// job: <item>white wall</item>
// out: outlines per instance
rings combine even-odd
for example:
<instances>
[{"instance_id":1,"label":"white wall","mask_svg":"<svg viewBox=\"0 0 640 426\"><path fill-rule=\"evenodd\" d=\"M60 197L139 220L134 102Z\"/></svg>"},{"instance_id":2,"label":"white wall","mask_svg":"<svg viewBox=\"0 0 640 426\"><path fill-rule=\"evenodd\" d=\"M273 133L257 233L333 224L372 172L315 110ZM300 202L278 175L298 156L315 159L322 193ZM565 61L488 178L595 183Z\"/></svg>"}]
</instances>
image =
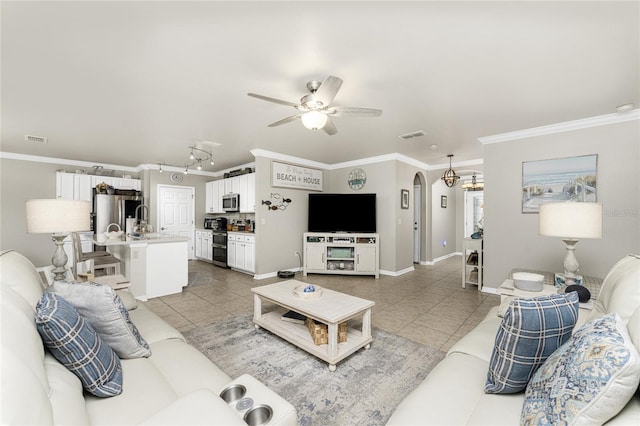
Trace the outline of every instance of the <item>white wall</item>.
<instances>
[{"instance_id":1,"label":"white wall","mask_svg":"<svg viewBox=\"0 0 640 426\"><path fill-rule=\"evenodd\" d=\"M597 197L604 207L603 236L602 240L583 240L578 243L576 253L583 275L603 277L615 262L626 254L640 252L640 188L639 159L640 133L637 120L513 141L486 145L484 150L485 190L485 286L498 287L512 268L518 267L560 272L565 252L564 244L559 238L538 236L538 214L521 214L522 180L522 162L594 154L598 154L597 187Z\"/></svg>"}]
</instances>

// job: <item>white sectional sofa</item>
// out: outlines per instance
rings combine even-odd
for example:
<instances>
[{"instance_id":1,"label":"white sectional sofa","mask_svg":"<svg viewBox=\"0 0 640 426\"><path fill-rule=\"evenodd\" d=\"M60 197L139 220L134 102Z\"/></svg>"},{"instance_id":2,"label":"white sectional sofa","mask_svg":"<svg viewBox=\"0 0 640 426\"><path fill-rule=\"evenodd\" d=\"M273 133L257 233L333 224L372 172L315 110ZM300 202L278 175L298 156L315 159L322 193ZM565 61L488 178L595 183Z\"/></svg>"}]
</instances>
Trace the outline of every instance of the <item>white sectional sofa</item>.
<instances>
[{"instance_id":1,"label":"white sectional sofa","mask_svg":"<svg viewBox=\"0 0 640 426\"><path fill-rule=\"evenodd\" d=\"M267 404L274 410L269 425L297 425L297 415L294 407L251 376L245 375L233 380L193 347L187 344L180 333L141 304L129 311L129 316L151 349L151 356L132 359L122 359L123 392L118 396L99 398L84 392L80 380L45 349L34 320L35 308L44 291L38 272L28 259L13 250L0 253L1 348L1 392L0 425L103 424L107 425L160 424L216 424L221 425L244 424L243 415L233 404L227 404L218 394L233 382L246 387L246 397L252 398L255 404Z\"/></svg>"},{"instance_id":2,"label":"white sectional sofa","mask_svg":"<svg viewBox=\"0 0 640 426\"><path fill-rule=\"evenodd\" d=\"M484 392L485 383L497 331L502 321L495 307L476 328L453 346L442 361L433 369L427 377L396 409L387 425L516 425L521 423L521 414L525 396L524 392L509 394L490 394ZM640 352L640 255L629 255L619 261L608 274L604 281L593 310L580 309L574 332L586 322L615 311L625 324L634 346ZM640 391L637 392L620 412L607 423L614 425L640 425Z\"/></svg>"}]
</instances>

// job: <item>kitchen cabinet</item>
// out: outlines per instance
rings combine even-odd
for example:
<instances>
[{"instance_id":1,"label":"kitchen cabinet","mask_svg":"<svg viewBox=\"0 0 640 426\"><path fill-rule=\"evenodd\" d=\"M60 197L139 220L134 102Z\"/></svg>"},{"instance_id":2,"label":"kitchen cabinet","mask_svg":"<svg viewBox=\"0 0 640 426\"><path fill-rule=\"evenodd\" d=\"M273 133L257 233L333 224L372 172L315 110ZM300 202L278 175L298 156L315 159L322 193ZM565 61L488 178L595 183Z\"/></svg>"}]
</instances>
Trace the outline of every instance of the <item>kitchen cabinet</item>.
<instances>
[{"instance_id":1,"label":"kitchen cabinet","mask_svg":"<svg viewBox=\"0 0 640 426\"><path fill-rule=\"evenodd\" d=\"M240 195L240 213L255 213L256 209L256 177L255 173L250 173L225 179L221 179L206 183L205 190L205 213L224 213L221 200L223 195L232 193L236 193Z\"/></svg>"},{"instance_id":2,"label":"kitchen cabinet","mask_svg":"<svg viewBox=\"0 0 640 426\"><path fill-rule=\"evenodd\" d=\"M195 234L195 240L194 238L195 243L194 250L196 259L197 258L201 258L202 256L202 231L196 229Z\"/></svg>"},{"instance_id":3,"label":"kitchen cabinet","mask_svg":"<svg viewBox=\"0 0 640 426\"><path fill-rule=\"evenodd\" d=\"M212 231L208 230L195 230L195 256L196 258L210 262L212 262Z\"/></svg>"},{"instance_id":4,"label":"kitchen cabinet","mask_svg":"<svg viewBox=\"0 0 640 426\"><path fill-rule=\"evenodd\" d=\"M248 235L244 233L238 233L230 232L227 236L227 263L230 268L241 270L239 271L254 273L255 271L255 235Z\"/></svg>"},{"instance_id":5,"label":"kitchen cabinet","mask_svg":"<svg viewBox=\"0 0 640 426\"><path fill-rule=\"evenodd\" d=\"M251 213L255 212L256 208L255 197L256 188L255 183L255 173L252 173L239 176L240 212L243 213Z\"/></svg>"},{"instance_id":6,"label":"kitchen cabinet","mask_svg":"<svg viewBox=\"0 0 640 426\"><path fill-rule=\"evenodd\" d=\"M101 183L105 183L117 189L136 190L141 191L141 179L126 178L122 178L102 176L91 176L92 179L92 183L91 187L94 188Z\"/></svg>"},{"instance_id":7,"label":"kitchen cabinet","mask_svg":"<svg viewBox=\"0 0 640 426\"><path fill-rule=\"evenodd\" d=\"M222 207L222 203L221 198L224 192L224 179L208 182L206 183L205 202L205 213L224 213Z\"/></svg>"},{"instance_id":8,"label":"kitchen cabinet","mask_svg":"<svg viewBox=\"0 0 640 426\"><path fill-rule=\"evenodd\" d=\"M73 200L92 201L93 194L93 190L98 184L103 182L117 189L130 189L141 190L141 180L137 179L108 177L74 173L56 172L56 198Z\"/></svg>"},{"instance_id":9,"label":"kitchen cabinet","mask_svg":"<svg viewBox=\"0 0 640 426\"><path fill-rule=\"evenodd\" d=\"M69 173L60 172L56 172L56 198L72 200L92 201L92 193L91 176L89 175Z\"/></svg>"}]
</instances>

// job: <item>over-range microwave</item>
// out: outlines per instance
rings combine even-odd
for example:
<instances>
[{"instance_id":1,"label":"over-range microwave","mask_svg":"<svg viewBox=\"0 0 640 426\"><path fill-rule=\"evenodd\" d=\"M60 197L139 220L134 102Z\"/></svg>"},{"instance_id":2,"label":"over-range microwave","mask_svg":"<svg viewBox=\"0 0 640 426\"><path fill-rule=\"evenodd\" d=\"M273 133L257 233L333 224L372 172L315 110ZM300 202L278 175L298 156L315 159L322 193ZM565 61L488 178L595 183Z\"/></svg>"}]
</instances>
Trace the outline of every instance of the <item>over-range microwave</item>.
<instances>
[{"instance_id":1,"label":"over-range microwave","mask_svg":"<svg viewBox=\"0 0 640 426\"><path fill-rule=\"evenodd\" d=\"M225 212L238 212L240 207L239 203L239 199L240 195L236 193L231 194L226 194L222 196L222 207Z\"/></svg>"}]
</instances>

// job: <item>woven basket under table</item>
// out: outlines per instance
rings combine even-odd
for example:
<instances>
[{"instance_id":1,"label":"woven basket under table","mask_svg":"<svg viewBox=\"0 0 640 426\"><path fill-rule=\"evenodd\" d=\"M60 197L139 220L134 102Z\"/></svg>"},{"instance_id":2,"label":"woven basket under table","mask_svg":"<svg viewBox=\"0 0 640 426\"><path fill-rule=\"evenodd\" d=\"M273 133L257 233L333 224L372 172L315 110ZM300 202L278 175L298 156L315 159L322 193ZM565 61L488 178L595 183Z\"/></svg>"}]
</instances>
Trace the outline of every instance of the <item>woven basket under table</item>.
<instances>
[{"instance_id":1,"label":"woven basket under table","mask_svg":"<svg viewBox=\"0 0 640 426\"><path fill-rule=\"evenodd\" d=\"M328 344L328 326L325 324L317 322L310 318L306 318L306 324L313 340L316 345ZM347 322L343 322L338 324L338 343L347 342Z\"/></svg>"}]
</instances>

